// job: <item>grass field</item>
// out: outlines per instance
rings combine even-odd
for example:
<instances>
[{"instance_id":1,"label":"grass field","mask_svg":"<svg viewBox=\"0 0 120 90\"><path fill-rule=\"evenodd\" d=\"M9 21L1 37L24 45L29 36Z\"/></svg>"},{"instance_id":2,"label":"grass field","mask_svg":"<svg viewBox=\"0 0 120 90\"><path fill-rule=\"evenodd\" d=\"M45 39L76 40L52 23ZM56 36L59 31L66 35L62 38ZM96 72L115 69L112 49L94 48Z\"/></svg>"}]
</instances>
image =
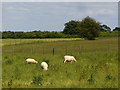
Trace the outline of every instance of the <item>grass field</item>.
<instances>
[{"instance_id":1,"label":"grass field","mask_svg":"<svg viewBox=\"0 0 120 90\"><path fill-rule=\"evenodd\" d=\"M9 87L16 88L117 88L118 86L118 40L117 36L112 38L108 38L95 40L83 40L79 39L75 40L76 39L61 40L57 40L57 39L52 41L48 40L48 41L36 39L28 39L13 39L15 40L9 39L3 39L2 44L2 70L3 68L2 75L2 80L3 78L2 84L3 88L11 88ZM63 56L65 55L73 55L77 59L77 63L63 63ZM41 62L43 61L48 61L49 63L49 70L47 71L43 71L40 67L40 62ZM28 58L32 58L36 59L39 63L37 64L26 64L24 60ZM54 54L53 51L53 47L54 49Z\"/></svg>"}]
</instances>

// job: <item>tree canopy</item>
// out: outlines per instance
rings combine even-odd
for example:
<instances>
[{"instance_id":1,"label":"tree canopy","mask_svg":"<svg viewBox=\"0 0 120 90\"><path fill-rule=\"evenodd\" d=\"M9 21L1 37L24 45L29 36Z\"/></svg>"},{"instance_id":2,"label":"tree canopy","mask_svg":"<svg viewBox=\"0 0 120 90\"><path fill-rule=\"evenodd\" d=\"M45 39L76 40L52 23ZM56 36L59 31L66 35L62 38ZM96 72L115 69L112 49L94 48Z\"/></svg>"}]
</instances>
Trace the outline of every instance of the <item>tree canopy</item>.
<instances>
[{"instance_id":1,"label":"tree canopy","mask_svg":"<svg viewBox=\"0 0 120 90\"><path fill-rule=\"evenodd\" d=\"M114 31L120 31L120 27L115 27L116 28L112 30Z\"/></svg>"},{"instance_id":2,"label":"tree canopy","mask_svg":"<svg viewBox=\"0 0 120 90\"><path fill-rule=\"evenodd\" d=\"M63 31L64 34L74 35L78 33L78 29L77 29L79 22L80 21L76 21L72 20L70 21L66 23L65 22L65 27Z\"/></svg>"},{"instance_id":3,"label":"tree canopy","mask_svg":"<svg viewBox=\"0 0 120 90\"><path fill-rule=\"evenodd\" d=\"M90 18L89 16L85 18L81 21L73 21L73 20L68 22L68 23L65 24L65 27L63 31L64 34L71 34L69 35L74 34L75 34L79 36L80 37L82 37L90 40L94 40L96 36L97 37L98 37L100 32L100 23L95 20L92 18Z\"/></svg>"},{"instance_id":4,"label":"tree canopy","mask_svg":"<svg viewBox=\"0 0 120 90\"><path fill-rule=\"evenodd\" d=\"M100 32L101 31L106 31L104 32L108 31L111 31L111 28L104 24L102 25L101 26Z\"/></svg>"},{"instance_id":5,"label":"tree canopy","mask_svg":"<svg viewBox=\"0 0 120 90\"><path fill-rule=\"evenodd\" d=\"M80 26L79 30L80 28L79 32L81 33L79 33L81 36L90 40L94 40L96 36L97 38L100 34L100 23L93 19L94 18L87 17L83 19L80 24Z\"/></svg>"},{"instance_id":6,"label":"tree canopy","mask_svg":"<svg viewBox=\"0 0 120 90\"><path fill-rule=\"evenodd\" d=\"M2 37L3 39L10 38L16 39L21 38L19 39L27 38L25 39L34 38L74 38L78 36L75 35L66 35L59 31L38 31L24 32L20 31L22 32L18 31L20 32L15 31L17 32L9 31L3 31L2 33Z\"/></svg>"}]
</instances>

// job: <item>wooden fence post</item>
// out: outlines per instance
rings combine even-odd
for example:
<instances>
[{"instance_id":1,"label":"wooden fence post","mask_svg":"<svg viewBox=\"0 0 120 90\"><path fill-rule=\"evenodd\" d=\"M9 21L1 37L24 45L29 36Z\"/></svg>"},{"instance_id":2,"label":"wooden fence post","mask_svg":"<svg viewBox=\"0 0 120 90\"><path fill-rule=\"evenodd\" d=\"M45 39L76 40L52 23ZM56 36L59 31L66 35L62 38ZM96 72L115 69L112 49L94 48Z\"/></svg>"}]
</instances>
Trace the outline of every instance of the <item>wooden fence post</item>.
<instances>
[{"instance_id":1,"label":"wooden fence post","mask_svg":"<svg viewBox=\"0 0 120 90\"><path fill-rule=\"evenodd\" d=\"M43 56L44 54L44 45L43 47Z\"/></svg>"},{"instance_id":2,"label":"wooden fence post","mask_svg":"<svg viewBox=\"0 0 120 90\"><path fill-rule=\"evenodd\" d=\"M67 46L66 48L66 56L67 54Z\"/></svg>"},{"instance_id":3,"label":"wooden fence post","mask_svg":"<svg viewBox=\"0 0 120 90\"><path fill-rule=\"evenodd\" d=\"M14 43L12 47L12 51L13 61L14 59Z\"/></svg>"},{"instance_id":4,"label":"wooden fence post","mask_svg":"<svg viewBox=\"0 0 120 90\"><path fill-rule=\"evenodd\" d=\"M81 46L81 53L83 53L84 49L82 45Z\"/></svg>"},{"instance_id":5,"label":"wooden fence post","mask_svg":"<svg viewBox=\"0 0 120 90\"><path fill-rule=\"evenodd\" d=\"M31 55L33 55L33 51L34 47L32 44L31 49Z\"/></svg>"},{"instance_id":6,"label":"wooden fence post","mask_svg":"<svg viewBox=\"0 0 120 90\"><path fill-rule=\"evenodd\" d=\"M83 53L82 52L81 45L79 48L79 54Z\"/></svg>"},{"instance_id":7,"label":"wooden fence post","mask_svg":"<svg viewBox=\"0 0 120 90\"><path fill-rule=\"evenodd\" d=\"M53 47L52 53L53 51L53 57L54 55L54 51L55 51Z\"/></svg>"}]
</instances>

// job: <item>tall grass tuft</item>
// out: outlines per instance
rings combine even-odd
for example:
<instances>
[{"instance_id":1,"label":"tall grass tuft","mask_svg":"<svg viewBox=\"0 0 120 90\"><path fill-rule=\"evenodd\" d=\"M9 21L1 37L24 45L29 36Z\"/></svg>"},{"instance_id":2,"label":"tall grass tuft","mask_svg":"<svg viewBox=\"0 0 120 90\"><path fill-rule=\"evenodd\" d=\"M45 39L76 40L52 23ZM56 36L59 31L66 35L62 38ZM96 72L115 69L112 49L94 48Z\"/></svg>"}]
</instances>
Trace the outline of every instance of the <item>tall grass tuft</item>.
<instances>
[{"instance_id":1,"label":"tall grass tuft","mask_svg":"<svg viewBox=\"0 0 120 90\"><path fill-rule=\"evenodd\" d=\"M32 83L30 84L38 85L42 85L43 77L41 76L33 76Z\"/></svg>"},{"instance_id":2,"label":"tall grass tuft","mask_svg":"<svg viewBox=\"0 0 120 90\"><path fill-rule=\"evenodd\" d=\"M14 61L12 60L6 60L5 63L9 65L13 64Z\"/></svg>"}]
</instances>

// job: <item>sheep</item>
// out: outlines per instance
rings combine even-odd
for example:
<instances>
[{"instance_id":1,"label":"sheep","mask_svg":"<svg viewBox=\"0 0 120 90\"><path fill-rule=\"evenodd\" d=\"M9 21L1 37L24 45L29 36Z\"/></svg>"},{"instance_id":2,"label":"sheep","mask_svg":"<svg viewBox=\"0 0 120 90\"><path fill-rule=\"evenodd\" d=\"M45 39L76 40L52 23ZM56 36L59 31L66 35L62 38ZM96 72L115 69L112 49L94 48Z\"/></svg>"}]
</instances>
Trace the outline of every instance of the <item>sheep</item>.
<instances>
[{"instance_id":1,"label":"sheep","mask_svg":"<svg viewBox=\"0 0 120 90\"><path fill-rule=\"evenodd\" d=\"M36 64L39 62L34 59L29 58L27 59L26 60L27 63Z\"/></svg>"},{"instance_id":2,"label":"sheep","mask_svg":"<svg viewBox=\"0 0 120 90\"><path fill-rule=\"evenodd\" d=\"M44 70L48 70L48 64L46 62L42 62L41 64L41 68Z\"/></svg>"},{"instance_id":3,"label":"sheep","mask_svg":"<svg viewBox=\"0 0 120 90\"><path fill-rule=\"evenodd\" d=\"M64 56L64 64L66 61L70 62L74 62L72 61L76 62L76 58L75 60L74 56Z\"/></svg>"}]
</instances>

